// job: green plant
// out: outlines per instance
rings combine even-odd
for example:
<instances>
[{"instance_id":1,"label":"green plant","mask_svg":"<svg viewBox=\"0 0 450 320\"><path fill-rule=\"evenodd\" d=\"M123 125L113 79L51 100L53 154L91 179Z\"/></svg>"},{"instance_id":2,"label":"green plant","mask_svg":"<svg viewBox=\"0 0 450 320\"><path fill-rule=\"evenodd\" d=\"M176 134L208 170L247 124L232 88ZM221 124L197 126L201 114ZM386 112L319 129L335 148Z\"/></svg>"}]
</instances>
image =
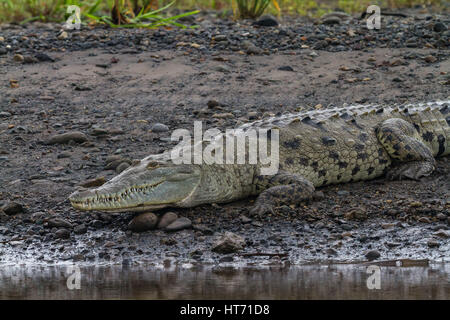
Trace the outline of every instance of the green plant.
<instances>
[{"instance_id":1,"label":"green plant","mask_svg":"<svg viewBox=\"0 0 450 320\"><path fill-rule=\"evenodd\" d=\"M162 26L174 26L182 28L186 28L186 26L176 21L177 19L198 13L198 10L183 13L178 15L166 17L160 14L175 3L174 1L156 10L145 12L146 9L145 4L136 15L135 13L134 15L133 8L124 6L119 7L119 2L115 0L115 4L112 10L112 16L106 15L99 16L89 12L83 13L84 16L100 23L105 23L114 28L120 27L129 28L156 28ZM117 11L116 15L113 14Z\"/></svg>"},{"instance_id":2,"label":"green plant","mask_svg":"<svg viewBox=\"0 0 450 320\"><path fill-rule=\"evenodd\" d=\"M92 18L84 17L92 21L99 21L103 23L111 23L116 26L123 25L128 26L132 23L131 19L137 19L137 24L148 25L152 15L148 15L149 21L145 21L143 15L164 7L173 0L0 0L0 22L25 22L34 20L49 21L62 21L67 18L66 9L68 5L77 5L81 8L81 12L89 14ZM359 1L351 0L178 0L171 6L184 10L205 9L226 10L232 8L236 17L256 17L264 12L264 9L274 14L279 13L281 5L284 14L299 14L314 17L318 17L327 12L338 8L349 13L360 13L370 4L376 4L383 8L393 8L397 9L419 5L432 5L438 8L445 8L444 4L449 0L363 0ZM115 21L112 10L115 6L115 19L121 14L126 21ZM155 14L163 19L169 18L163 11ZM161 21L162 25L175 25L167 21ZM110 14L110 19L106 18L100 21L99 19ZM142 7L144 9L140 15ZM157 20L152 20L154 24Z\"/></svg>"},{"instance_id":3,"label":"green plant","mask_svg":"<svg viewBox=\"0 0 450 320\"><path fill-rule=\"evenodd\" d=\"M272 2L278 11L280 11L278 3L276 0L232 0L233 10L235 12L235 16L238 10L237 16L240 18L250 18L254 19L262 15L271 2ZM237 6L237 11L236 9Z\"/></svg>"},{"instance_id":4,"label":"green plant","mask_svg":"<svg viewBox=\"0 0 450 320\"><path fill-rule=\"evenodd\" d=\"M350 0L339 0L338 3L338 7L346 12L351 13L360 13L364 11L368 6L372 4L378 5L380 4L376 2L378 1L368 0L362 0L358 1Z\"/></svg>"}]
</instances>

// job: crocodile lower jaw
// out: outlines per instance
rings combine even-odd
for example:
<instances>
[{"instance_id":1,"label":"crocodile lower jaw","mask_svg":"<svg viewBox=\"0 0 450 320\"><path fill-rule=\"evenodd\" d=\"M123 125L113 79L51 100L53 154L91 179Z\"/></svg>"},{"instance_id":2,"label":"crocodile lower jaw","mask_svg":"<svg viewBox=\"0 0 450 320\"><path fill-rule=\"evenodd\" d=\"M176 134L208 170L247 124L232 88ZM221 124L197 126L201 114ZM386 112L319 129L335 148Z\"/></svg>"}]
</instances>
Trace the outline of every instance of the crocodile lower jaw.
<instances>
[{"instance_id":1,"label":"crocodile lower jaw","mask_svg":"<svg viewBox=\"0 0 450 320\"><path fill-rule=\"evenodd\" d=\"M91 211L95 210L109 212L142 212L152 210L156 210L164 208L168 206L168 204L148 205L144 205L125 207L113 207L109 208L105 207L94 209L88 205L87 205L82 202L72 200L70 201L73 207L79 210L86 211Z\"/></svg>"}]
</instances>

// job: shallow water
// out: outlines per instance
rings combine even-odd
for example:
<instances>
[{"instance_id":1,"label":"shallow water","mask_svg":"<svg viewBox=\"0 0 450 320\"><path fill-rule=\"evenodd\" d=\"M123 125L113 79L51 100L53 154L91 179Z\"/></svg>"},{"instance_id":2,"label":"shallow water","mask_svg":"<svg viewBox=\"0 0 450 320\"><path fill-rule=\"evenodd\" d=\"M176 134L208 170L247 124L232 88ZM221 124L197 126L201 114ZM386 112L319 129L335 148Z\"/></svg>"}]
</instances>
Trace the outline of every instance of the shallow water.
<instances>
[{"instance_id":1,"label":"shallow water","mask_svg":"<svg viewBox=\"0 0 450 320\"><path fill-rule=\"evenodd\" d=\"M257 268L219 266L183 267L177 266L157 268L153 266L91 266L70 270L65 266L0 266L0 299L450 299L450 264L434 264L427 267L380 267L380 289L369 289L367 285L368 276L367 266L357 265L317 265L293 266L286 268L275 267ZM76 277L78 270L80 277ZM76 289L78 282L80 289Z\"/></svg>"}]
</instances>

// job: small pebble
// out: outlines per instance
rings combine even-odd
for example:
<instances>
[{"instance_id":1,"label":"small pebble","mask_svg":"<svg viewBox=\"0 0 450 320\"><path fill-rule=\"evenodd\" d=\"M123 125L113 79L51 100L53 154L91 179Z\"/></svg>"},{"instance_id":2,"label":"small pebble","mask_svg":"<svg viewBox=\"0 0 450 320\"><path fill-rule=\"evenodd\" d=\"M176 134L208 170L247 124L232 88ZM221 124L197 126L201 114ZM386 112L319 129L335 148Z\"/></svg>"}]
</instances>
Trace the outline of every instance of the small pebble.
<instances>
[{"instance_id":1,"label":"small pebble","mask_svg":"<svg viewBox=\"0 0 450 320\"><path fill-rule=\"evenodd\" d=\"M66 239L70 238L70 231L64 228L60 229L55 232L55 237L61 239Z\"/></svg>"},{"instance_id":2,"label":"small pebble","mask_svg":"<svg viewBox=\"0 0 450 320\"><path fill-rule=\"evenodd\" d=\"M22 205L16 202L9 202L2 207L3 212L9 216L24 212L24 209Z\"/></svg>"},{"instance_id":3,"label":"small pebble","mask_svg":"<svg viewBox=\"0 0 450 320\"><path fill-rule=\"evenodd\" d=\"M158 133L165 132L169 131L169 130L168 126L165 125L161 123L155 123L152 127L152 129L151 127L152 132Z\"/></svg>"},{"instance_id":4,"label":"small pebble","mask_svg":"<svg viewBox=\"0 0 450 320\"><path fill-rule=\"evenodd\" d=\"M365 257L370 261L372 261L377 259L382 255L376 250L371 250L367 252L366 251Z\"/></svg>"},{"instance_id":5,"label":"small pebble","mask_svg":"<svg viewBox=\"0 0 450 320\"><path fill-rule=\"evenodd\" d=\"M279 24L278 20L273 16L271 15L262 15L258 20L253 23L253 25L265 27L271 27L278 26Z\"/></svg>"}]
</instances>

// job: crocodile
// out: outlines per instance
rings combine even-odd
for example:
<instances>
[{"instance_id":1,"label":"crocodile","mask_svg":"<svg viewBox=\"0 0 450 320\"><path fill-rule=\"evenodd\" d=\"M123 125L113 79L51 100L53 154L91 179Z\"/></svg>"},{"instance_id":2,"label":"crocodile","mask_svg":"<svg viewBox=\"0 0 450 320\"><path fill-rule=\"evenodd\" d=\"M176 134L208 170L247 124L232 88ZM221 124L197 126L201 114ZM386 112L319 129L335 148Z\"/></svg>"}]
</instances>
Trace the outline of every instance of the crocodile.
<instances>
[{"instance_id":1,"label":"crocodile","mask_svg":"<svg viewBox=\"0 0 450 320\"><path fill-rule=\"evenodd\" d=\"M169 152L150 156L134 162L128 169L101 186L93 189L76 191L68 198L75 209L122 212L127 211L144 211L170 207L189 207L209 203L223 203L253 196L258 196L249 212L253 215L263 215L271 212L279 205L297 205L312 198L316 188L327 185L373 179L385 175L390 179L419 179L432 173L436 167L435 158L450 154L450 101L438 101L430 103L383 106L356 105L294 113L282 114L242 125L235 135L244 134L250 129L266 129L268 143L271 132L278 130L279 167L277 173L270 175L261 175L262 163L227 164L208 163L194 164L176 164L171 160Z\"/></svg>"}]
</instances>

